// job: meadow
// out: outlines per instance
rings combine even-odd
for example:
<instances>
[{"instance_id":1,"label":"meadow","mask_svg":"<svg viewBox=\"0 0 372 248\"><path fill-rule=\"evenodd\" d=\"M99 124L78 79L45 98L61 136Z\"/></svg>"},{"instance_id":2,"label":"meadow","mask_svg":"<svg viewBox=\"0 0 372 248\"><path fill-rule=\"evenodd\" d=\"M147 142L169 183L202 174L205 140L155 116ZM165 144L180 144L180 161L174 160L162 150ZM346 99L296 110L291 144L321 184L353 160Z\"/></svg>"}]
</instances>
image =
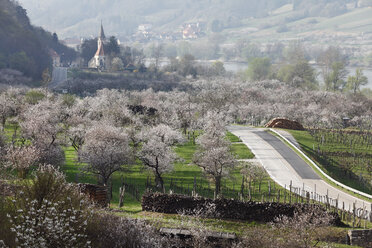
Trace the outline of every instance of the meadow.
<instances>
[{"instance_id":1,"label":"meadow","mask_svg":"<svg viewBox=\"0 0 372 248\"><path fill-rule=\"evenodd\" d=\"M196 186L196 192L201 196L213 198L213 192L214 186L212 181L205 177L201 169L192 163L192 159L197 147L190 139L186 144L179 145L174 149L180 159L176 163L172 172L164 175L165 189L166 193L171 189L176 193L191 194L195 182ZM124 165L122 171L114 173L112 179L112 197L111 206L117 208L119 200L119 189L124 182L127 187L126 193L124 199L124 211L137 212L141 211L141 204L140 202L142 194L149 188L156 190L153 173L147 169L137 160L135 165ZM77 155L73 147L65 147L65 164L61 168L66 175L68 182L91 183L96 184L97 178L93 175L88 174L83 172L83 164L77 162ZM222 193L224 197L234 198L238 198L238 194L241 190L242 178L241 172L242 166L238 165L223 181L222 186ZM255 155L241 142L239 138L228 132L226 137L231 143L231 150L238 160L253 159ZM252 197L260 201L261 195L268 192L269 184L272 189L280 189L280 186L275 184L267 174L260 182L253 183Z\"/></svg>"}]
</instances>

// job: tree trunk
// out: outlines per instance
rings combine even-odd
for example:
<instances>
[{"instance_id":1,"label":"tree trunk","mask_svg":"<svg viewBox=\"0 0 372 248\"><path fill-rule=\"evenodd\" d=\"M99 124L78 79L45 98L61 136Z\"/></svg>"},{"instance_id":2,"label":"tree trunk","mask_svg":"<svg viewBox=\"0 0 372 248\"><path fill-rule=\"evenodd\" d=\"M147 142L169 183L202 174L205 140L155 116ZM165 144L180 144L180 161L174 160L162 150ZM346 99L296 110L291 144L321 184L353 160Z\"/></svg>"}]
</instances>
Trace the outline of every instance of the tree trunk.
<instances>
[{"instance_id":1,"label":"tree trunk","mask_svg":"<svg viewBox=\"0 0 372 248\"><path fill-rule=\"evenodd\" d=\"M5 128L6 118L2 118L2 131L5 131Z\"/></svg>"},{"instance_id":2,"label":"tree trunk","mask_svg":"<svg viewBox=\"0 0 372 248\"><path fill-rule=\"evenodd\" d=\"M214 196L215 200L220 194L221 186L221 178L222 177L218 176L216 177L215 178L215 191Z\"/></svg>"},{"instance_id":3,"label":"tree trunk","mask_svg":"<svg viewBox=\"0 0 372 248\"><path fill-rule=\"evenodd\" d=\"M159 174L157 170L156 172L156 176L155 178L156 182L156 186L161 190L161 192L165 193L164 184L164 182L162 178L160 172Z\"/></svg>"},{"instance_id":4,"label":"tree trunk","mask_svg":"<svg viewBox=\"0 0 372 248\"><path fill-rule=\"evenodd\" d=\"M24 169L26 168L22 169L18 169L17 174L18 174L18 178L21 179L26 179L26 177L28 173L28 169Z\"/></svg>"}]
</instances>

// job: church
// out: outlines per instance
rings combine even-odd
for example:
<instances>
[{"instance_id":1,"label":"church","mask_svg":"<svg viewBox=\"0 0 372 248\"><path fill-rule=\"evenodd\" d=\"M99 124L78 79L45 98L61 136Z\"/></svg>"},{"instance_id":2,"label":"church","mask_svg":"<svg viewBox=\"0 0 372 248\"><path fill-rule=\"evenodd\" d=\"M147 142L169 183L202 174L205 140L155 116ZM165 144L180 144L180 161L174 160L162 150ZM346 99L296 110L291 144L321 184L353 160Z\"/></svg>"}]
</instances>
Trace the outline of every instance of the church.
<instances>
[{"instance_id":1,"label":"church","mask_svg":"<svg viewBox=\"0 0 372 248\"><path fill-rule=\"evenodd\" d=\"M106 69L106 58L104 50L104 43L106 38L104 32L103 26L101 22L101 26L100 33L98 39L98 47L96 52L93 58L89 61L88 66L89 68Z\"/></svg>"}]
</instances>

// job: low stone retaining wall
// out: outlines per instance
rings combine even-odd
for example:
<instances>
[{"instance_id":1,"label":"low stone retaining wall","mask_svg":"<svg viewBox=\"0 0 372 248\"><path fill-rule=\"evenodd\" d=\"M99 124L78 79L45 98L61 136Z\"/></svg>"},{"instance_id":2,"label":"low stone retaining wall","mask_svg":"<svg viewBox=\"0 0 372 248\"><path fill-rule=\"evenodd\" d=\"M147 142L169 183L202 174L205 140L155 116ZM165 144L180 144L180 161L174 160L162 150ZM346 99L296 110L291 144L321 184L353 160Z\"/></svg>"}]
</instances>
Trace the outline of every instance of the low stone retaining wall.
<instances>
[{"instance_id":1,"label":"low stone retaining wall","mask_svg":"<svg viewBox=\"0 0 372 248\"><path fill-rule=\"evenodd\" d=\"M0 182L0 195L3 196L7 197L10 196L14 196L17 189L17 186L9 184L5 183L7 182L1 181ZM19 189L19 186L18 187Z\"/></svg>"},{"instance_id":2,"label":"low stone retaining wall","mask_svg":"<svg viewBox=\"0 0 372 248\"><path fill-rule=\"evenodd\" d=\"M368 248L372 247L372 229L368 229L366 230L349 230L348 233L348 244L350 245L354 245Z\"/></svg>"},{"instance_id":3,"label":"low stone retaining wall","mask_svg":"<svg viewBox=\"0 0 372 248\"><path fill-rule=\"evenodd\" d=\"M200 215L214 218L229 219L246 220L262 222L273 222L278 216L285 216L292 217L295 212L310 212L317 216L324 216L326 215L331 217L333 225L341 225L342 223L337 213L328 213L325 208L319 205L307 204L292 204L269 202L262 203L260 202L245 202L229 199L218 199L214 200L200 197L192 197L174 194L150 193L146 193L142 199L142 210L147 211L174 214L183 213L187 215L200 214Z\"/></svg>"},{"instance_id":4,"label":"low stone retaining wall","mask_svg":"<svg viewBox=\"0 0 372 248\"><path fill-rule=\"evenodd\" d=\"M91 184L78 184L79 189L82 193L87 195L91 201L92 201L96 204L102 207L107 207L108 203L107 195L107 191L106 187L102 186L95 185Z\"/></svg>"}]
</instances>

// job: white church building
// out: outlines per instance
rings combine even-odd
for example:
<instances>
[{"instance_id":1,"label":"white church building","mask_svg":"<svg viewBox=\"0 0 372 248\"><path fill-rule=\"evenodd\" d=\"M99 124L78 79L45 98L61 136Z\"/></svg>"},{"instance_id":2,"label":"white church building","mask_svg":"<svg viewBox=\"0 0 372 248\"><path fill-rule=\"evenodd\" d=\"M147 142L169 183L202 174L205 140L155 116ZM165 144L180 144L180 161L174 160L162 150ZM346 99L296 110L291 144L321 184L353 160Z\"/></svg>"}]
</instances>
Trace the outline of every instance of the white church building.
<instances>
[{"instance_id":1,"label":"white church building","mask_svg":"<svg viewBox=\"0 0 372 248\"><path fill-rule=\"evenodd\" d=\"M106 67L106 57L104 52L104 48L105 36L103 26L101 22L101 26L100 33L98 39L98 47L96 52L93 58L89 61L88 66L90 68L105 69Z\"/></svg>"}]
</instances>

